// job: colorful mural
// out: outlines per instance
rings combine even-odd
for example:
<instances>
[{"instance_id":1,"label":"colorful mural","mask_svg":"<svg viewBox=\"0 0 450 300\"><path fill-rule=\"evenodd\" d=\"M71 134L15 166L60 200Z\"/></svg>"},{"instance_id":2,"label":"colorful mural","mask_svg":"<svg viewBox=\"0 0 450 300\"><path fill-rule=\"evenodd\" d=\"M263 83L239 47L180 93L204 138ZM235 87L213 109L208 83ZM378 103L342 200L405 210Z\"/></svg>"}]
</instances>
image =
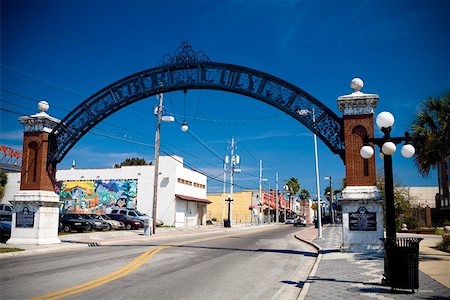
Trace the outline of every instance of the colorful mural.
<instances>
[{"instance_id":1,"label":"colorful mural","mask_svg":"<svg viewBox=\"0 0 450 300\"><path fill-rule=\"evenodd\" d=\"M58 183L58 187L56 191L63 203L61 207L61 212L88 213L109 213L112 208L124 208L135 209L137 204L137 180L96 180L94 181L62 181Z\"/></svg>"}]
</instances>

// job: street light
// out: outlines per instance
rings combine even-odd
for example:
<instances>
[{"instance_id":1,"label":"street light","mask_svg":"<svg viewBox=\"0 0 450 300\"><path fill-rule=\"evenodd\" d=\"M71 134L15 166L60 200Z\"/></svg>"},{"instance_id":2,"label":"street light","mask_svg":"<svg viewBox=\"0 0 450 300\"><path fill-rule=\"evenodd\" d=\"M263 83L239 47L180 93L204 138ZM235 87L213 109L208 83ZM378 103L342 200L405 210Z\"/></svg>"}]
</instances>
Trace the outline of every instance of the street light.
<instances>
[{"instance_id":1,"label":"street light","mask_svg":"<svg viewBox=\"0 0 450 300\"><path fill-rule=\"evenodd\" d=\"M405 143L401 150L402 155L407 158L412 157L415 153L415 148L410 144L411 139L408 132L405 132L404 137L398 137L394 138L389 135L395 120L393 115L388 112L381 112L376 119L376 123L384 134L383 138L369 138L367 134L363 138L364 145L360 151L361 156L366 159L371 158L374 152L369 143L373 143L379 147L383 154L385 181L385 196L386 218L386 238L384 241L385 256L384 269L384 278L382 282L393 287L399 285L398 279L393 274L394 270L403 269L402 272L407 272L408 276L411 276L409 272L410 264L418 266L418 261L407 255L407 265L399 262L398 257L404 253L411 253L408 251L418 251L418 243L422 239L400 241L400 244L404 244L404 250L400 251L397 247L397 243L395 219L395 210L392 163L392 156L396 150L396 145L404 141ZM414 280L410 279L412 281L404 286L415 285ZM413 277L418 276L418 273Z\"/></svg>"},{"instance_id":2,"label":"street light","mask_svg":"<svg viewBox=\"0 0 450 300\"><path fill-rule=\"evenodd\" d=\"M316 180L317 198L317 213L318 238L321 239L322 237L322 230L321 217L320 196L320 190L319 173L318 162L317 141L317 137L315 133L314 134L314 142L315 164ZM311 113L312 117L313 124L314 126L316 121L315 118L315 111L313 107L312 111L306 109L298 110L297 113L301 116L305 116Z\"/></svg>"},{"instance_id":3,"label":"street light","mask_svg":"<svg viewBox=\"0 0 450 300\"><path fill-rule=\"evenodd\" d=\"M412 157L415 153L415 149L411 144L411 139L408 132L405 132L404 137L398 137L394 138L390 136L390 133L395 120L393 115L388 112L381 112L376 119L376 123L384 134L383 138L369 138L367 134L363 138L364 145L360 150L360 154L363 158L368 159L372 157L374 153L373 149L368 143L372 143L378 146L381 150L383 154L385 181L385 193L386 215L386 240L396 240L395 211L393 181L392 160L392 156L396 151L396 144L403 142L405 143L401 150L402 155L407 158Z\"/></svg>"},{"instance_id":4,"label":"street light","mask_svg":"<svg viewBox=\"0 0 450 300\"><path fill-rule=\"evenodd\" d=\"M333 200L333 194L332 181L332 177L330 176L324 177L325 180L329 180L330 194L330 202L329 200L330 208L330 212L331 224L334 224L334 217Z\"/></svg>"}]
</instances>

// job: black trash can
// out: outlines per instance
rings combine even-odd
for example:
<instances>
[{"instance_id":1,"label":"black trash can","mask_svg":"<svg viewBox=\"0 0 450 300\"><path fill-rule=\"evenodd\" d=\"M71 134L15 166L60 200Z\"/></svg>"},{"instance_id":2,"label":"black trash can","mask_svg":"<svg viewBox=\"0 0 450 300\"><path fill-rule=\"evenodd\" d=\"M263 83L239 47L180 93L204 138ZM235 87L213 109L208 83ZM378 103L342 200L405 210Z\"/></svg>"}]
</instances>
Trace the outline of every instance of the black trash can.
<instances>
[{"instance_id":1,"label":"black trash can","mask_svg":"<svg viewBox=\"0 0 450 300\"><path fill-rule=\"evenodd\" d=\"M384 275L383 284L384 284L393 288L404 289L411 289L414 293L414 289L419 289L419 281L418 274L419 270L418 266L419 262L419 244L422 238L397 238L396 240L390 239L383 239L384 243Z\"/></svg>"},{"instance_id":2,"label":"black trash can","mask_svg":"<svg viewBox=\"0 0 450 300\"><path fill-rule=\"evenodd\" d=\"M226 219L224 219L224 227L231 227L231 224L230 220Z\"/></svg>"}]
</instances>

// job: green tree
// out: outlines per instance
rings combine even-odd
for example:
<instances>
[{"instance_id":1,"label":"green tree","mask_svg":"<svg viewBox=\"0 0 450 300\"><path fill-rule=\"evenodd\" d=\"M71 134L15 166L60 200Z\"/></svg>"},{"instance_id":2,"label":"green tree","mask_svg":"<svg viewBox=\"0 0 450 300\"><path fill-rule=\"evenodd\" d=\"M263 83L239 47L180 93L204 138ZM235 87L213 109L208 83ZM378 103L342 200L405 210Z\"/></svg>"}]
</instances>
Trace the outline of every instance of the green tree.
<instances>
[{"instance_id":1,"label":"green tree","mask_svg":"<svg viewBox=\"0 0 450 300\"><path fill-rule=\"evenodd\" d=\"M429 97L422 103L416 116L412 123L411 128L413 132L412 137L412 142L416 150L416 153L414 158L416 167L422 176L428 176L431 170L436 168L439 163L450 155L450 91L440 97Z\"/></svg>"},{"instance_id":2,"label":"green tree","mask_svg":"<svg viewBox=\"0 0 450 300\"><path fill-rule=\"evenodd\" d=\"M144 158L128 158L119 164L115 164L114 167L115 168L119 168L123 166L130 166L147 165L152 165L152 162L148 163L146 162Z\"/></svg>"},{"instance_id":3,"label":"green tree","mask_svg":"<svg viewBox=\"0 0 450 300\"><path fill-rule=\"evenodd\" d=\"M0 172L0 201L2 198L3 200L5 187L7 183L7 174L4 172Z\"/></svg>"},{"instance_id":4,"label":"green tree","mask_svg":"<svg viewBox=\"0 0 450 300\"><path fill-rule=\"evenodd\" d=\"M300 189L300 185L297 178L295 178L291 177L287 182L288 191L289 191L292 197L293 197L298 193Z\"/></svg>"},{"instance_id":5,"label":"green tree","mask_svg":"<svg viewBox=\"0 0 450 300\"><path fill-rule=\"evenodd\" d=\"M310 196L310 194L308 190L304 189L303 188L300 192L300 198L301 200L305 200L309 198Z\"/></svg>"}]
</instances>

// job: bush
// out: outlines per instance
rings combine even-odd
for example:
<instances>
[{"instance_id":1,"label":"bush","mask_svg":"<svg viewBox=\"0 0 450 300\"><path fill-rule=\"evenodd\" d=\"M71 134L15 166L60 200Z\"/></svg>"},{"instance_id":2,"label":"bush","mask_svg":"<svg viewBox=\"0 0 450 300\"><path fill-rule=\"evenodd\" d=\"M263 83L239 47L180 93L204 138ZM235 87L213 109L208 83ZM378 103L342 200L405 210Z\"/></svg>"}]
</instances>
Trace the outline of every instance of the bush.
<instances>
[{"instance_id":1,"label":"bush","mask_svg":"<svg viewBox=\"0 0 450 300\"><path fill-rule=\"evenodd\" d=\"M443 235L443 241L438 244L437 247L439 250L444 251L448 253L450 253L450 234L447 234Z\"/></svg>"}]
</instances>

